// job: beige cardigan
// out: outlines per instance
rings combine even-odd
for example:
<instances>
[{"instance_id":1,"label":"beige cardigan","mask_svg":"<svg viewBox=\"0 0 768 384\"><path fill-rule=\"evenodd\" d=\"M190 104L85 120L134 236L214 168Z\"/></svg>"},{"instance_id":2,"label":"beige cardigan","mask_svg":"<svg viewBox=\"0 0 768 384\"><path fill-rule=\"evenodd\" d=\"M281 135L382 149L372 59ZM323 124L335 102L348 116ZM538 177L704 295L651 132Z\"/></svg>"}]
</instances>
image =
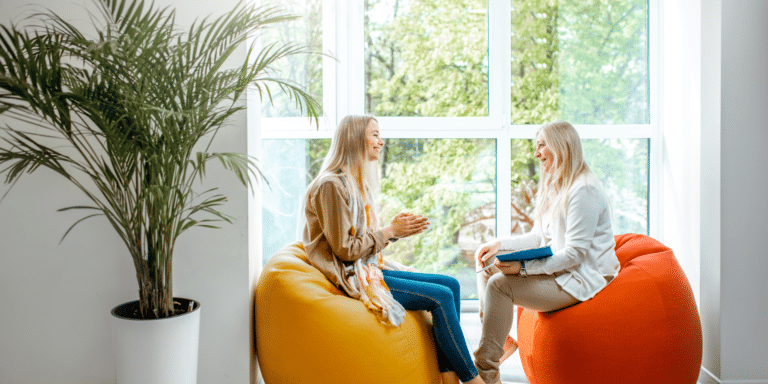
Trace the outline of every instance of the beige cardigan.
<instances>
[{"instance_id":1,"label":"beige cardigan","mask_svg":"<svg viewBox=\"0 0 768 384\"><path fill-rule=\"evenodd\" d=\"M351 205L356 202L350 200L350 194L345 185L344 177L340 174L329 174L310 187L304 206L305 222L303 237L304 246L311 264L321 271L328 279L352 298L360 299L360 293L347 279L354 274L353 262L359 258L379 252L390 243L384 236L381 230L371 231L362 236L356 236L355 223L361 224L366 219L363 203L359 201L357 209ZM353 217L353 210L357 213L358 218ZM369 193L369 201L374 201Z\"/></svg>"}]
</instances>

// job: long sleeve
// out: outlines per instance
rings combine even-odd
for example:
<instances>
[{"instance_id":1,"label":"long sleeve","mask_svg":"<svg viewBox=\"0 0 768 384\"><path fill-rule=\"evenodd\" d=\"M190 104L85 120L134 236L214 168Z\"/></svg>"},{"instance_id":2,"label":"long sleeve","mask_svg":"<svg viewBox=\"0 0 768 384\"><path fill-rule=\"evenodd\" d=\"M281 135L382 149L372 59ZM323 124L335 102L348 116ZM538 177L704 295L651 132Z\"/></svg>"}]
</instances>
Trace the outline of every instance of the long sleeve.
<instances>
[{"instance_id":1,"label":"long sleeve","mask_svg":"<svg viewBox=\"0 0 768 384\"><path fill-rule=\"evenodd\" d=\"M526 261L526 268L529 274L553 274L580 265L584 260L594 240L600 215L606 208L593 186L582 184L570 191L565 219L563 248L553 249L553 256L543 259ZM562 227L562 215L559 223Z\"/></svg>"},{"instance_id":2,"label":"long sleeve","mask_svg":"<svg viewBox=\"0 0 768 384\"><path fill-rule=\"evenodd\" d=\"M325 237L332 250L334 255L343 261L351 262L368 255L378 252L389 243L381 231L371 231L362 236L356 236L354 225L357 218L353 218L347 190L337 183L328 181L323 183L318 187L317 192L313 197L312 205L322 232L317 234Z\"/></svg>"},{"instance_id":3,"label":"long sleeve","mask_svg":"<svg viewBox=\"0 0 768 384\"><path fill-rule=\"evenodd\" d=\"M611 225L611 213L608 199L594 175L587 175L575 183L569 190L569 198L565 212L560 212L543 233L550 234L551 240L546 240L547 245L551 246L554 252L552 257L526 262L526 268L529 274L552 274L564 272L556 277L558 284L566 291L581 301L588 300L605 287L611 279L617 275L620 269L620 264L615 254L615 243Z\"/></svg>"}]
</instances>

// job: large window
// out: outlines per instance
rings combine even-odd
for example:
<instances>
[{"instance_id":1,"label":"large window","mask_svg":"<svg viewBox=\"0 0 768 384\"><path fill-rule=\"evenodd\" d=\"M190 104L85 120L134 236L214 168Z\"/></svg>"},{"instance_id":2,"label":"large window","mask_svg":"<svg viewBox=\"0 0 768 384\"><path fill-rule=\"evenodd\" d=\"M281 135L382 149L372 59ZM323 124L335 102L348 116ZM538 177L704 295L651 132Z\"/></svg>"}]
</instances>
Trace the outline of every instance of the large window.
<instances>
[{"instance_id":1,"label":"large window","mask_svg":"<svg viewBox=\"0 0 768 384\"><path fill-rule=\"evenodd\" d=\"M293 0L283 3L304 17L262 40L278 38L304 42L327 54L311 56L285 63L284 70L323 101L324 115L318 128L290 108L289 100L278 97L262 113L262 165L271 185L264 188L263 225L263 260L288 243L300 239L298 212L303 191L319 169L337 121L347 114L369 113L377 116L386 145L379 164L382 180L380 225L386 225L398 211L411 211L429 216L433 225L428 232L391 245L385 255L425 271L454 275L461 281L464 299L476 298L472 256L476 246L495 236L528 231L532 224L533 197L538 187L538 162L533 157L533 139L537 128L545 122L562 118L574 124L581 135L587 161L610 196L616 234L629 232L654 234L656 218L654 202L657 148L653 54L653 1L642 0L573 2L548 0L515 0L508 2L480 0L380 0L348 1Z\"/></svg>"}]
</instances>

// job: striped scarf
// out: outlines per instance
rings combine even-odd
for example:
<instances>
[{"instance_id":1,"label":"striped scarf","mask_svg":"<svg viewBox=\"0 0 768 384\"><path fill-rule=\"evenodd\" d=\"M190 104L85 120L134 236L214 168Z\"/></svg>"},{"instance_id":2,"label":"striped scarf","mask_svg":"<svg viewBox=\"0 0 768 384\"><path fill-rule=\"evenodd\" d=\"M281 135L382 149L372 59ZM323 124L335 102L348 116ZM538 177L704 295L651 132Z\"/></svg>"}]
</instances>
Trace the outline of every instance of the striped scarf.
<instances>
[{"instance_id":1,"label":"striped scarf","mask_svg":"<svg viewBox=\"0 0 768 384\"><path fill-rule=\"evenodd\" d=\"M385 260L380 252L360 258L353 263L354 274L348 274L348 280L360 293L360 299L369 310L373 312L382 323L388 323L396 327L403 323L406 312L403 306L395 300L384 280L382 270L399 270L417 272L414 268L408 267L396 262ZM356 224L352 231L352 235L363 236L371 225L370 207L366 204L364 208L365 215L359 214L360 202L354 196L351 202L353 215L356 219Z\"/></svg>"}]
</instances>

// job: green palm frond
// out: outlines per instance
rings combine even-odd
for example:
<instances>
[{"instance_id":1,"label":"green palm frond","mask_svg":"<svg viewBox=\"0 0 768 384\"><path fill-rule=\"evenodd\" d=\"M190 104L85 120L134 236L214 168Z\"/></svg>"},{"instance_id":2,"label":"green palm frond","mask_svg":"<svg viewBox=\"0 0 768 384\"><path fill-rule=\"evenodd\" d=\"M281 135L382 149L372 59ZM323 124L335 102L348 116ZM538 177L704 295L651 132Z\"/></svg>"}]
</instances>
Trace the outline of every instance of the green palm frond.
<instances>
[{"instance_id":1,"label":"green palm frond","mask_svg":"<svg viewBox=\"0 0 768 384\"><path fill-rule=\"evenodd\" d=\"M242 2L221 16L197 21L183 31L176 23L174 9L156 7L152 2L124 0L94 0L94 9L88 12L97 32L90 35L50 10L33 14L27 27L0 25L0 113L11 122L0 128L0 172L12 187L22 176L43 168L51 169L76 185L93 204L64 208L60 211L80 210L93 211L75 222L63 235L62 240L83 220L104 215L126 245L136 265L143 314L151 317L172 315L171 262L176 238L192 227L215 227L215 222L232 222L232 218L219 211L228 199L214 189L195 194L195 182L204 180L207 162L215 160L248 188L264 178L255 159L244 154L209 152L212 141L233 116L246 108L240 98L251 88L270 101L273 87L283 90L317 124L321 111L319 102L299 85L273 76L276 63L288 56L310 53L308 48L291 43L267 45L259 50L253 42L263 28L297 18L278 7L259 7ZM236 67L230 64L244 47L247 58Z\"/></svg>"}]
</instances>

